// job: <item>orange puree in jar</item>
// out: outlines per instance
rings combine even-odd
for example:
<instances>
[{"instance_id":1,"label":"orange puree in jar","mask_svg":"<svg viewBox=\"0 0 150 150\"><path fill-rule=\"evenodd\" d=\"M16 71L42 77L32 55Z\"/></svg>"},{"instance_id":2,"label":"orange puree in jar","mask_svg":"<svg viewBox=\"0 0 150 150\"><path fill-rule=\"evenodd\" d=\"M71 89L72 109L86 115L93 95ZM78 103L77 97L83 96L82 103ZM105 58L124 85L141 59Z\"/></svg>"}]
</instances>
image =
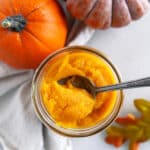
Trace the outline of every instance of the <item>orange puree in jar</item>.
<instances>
[{"instance_id":1,"label":"orange puree in jar","mask_svg":"<svg viewBox=\"0 0 150 150\"><path fill-rule=\"evenodd\" d=\"M118 92L106 92L97 94L96 99L93 98L86 90L77 88L73 86L69 82L65 85L58 84L58 80L68 76L74 75L78 75L85 76L90 79L98 86L103 86L111 84L114 84L118 82L117 78L114 72L108 63L104 59L99 57L94 54L87 52L76 51L72 52L60 56L50 61L47 67L43 73L40 86L41 95L44 106L49 114L53 119L56 123L58 125L65 128L86 128L95 125L100 122L104 119L111 113L115 106L116 100L117 102Z\"/></svg>"}]
</instances>

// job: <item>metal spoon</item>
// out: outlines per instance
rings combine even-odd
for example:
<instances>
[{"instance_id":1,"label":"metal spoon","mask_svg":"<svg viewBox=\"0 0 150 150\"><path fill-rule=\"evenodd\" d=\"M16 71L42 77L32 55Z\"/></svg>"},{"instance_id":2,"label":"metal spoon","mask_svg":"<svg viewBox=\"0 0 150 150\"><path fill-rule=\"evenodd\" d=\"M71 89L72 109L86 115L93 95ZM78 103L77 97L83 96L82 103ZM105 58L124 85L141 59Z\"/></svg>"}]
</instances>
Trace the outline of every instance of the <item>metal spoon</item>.
<instances>
[{"instance_id":1,"label":"metal spoon","mask_svg":"<svg viewBox=\"0 0 150 150\"><path fill-rule=\"evenodd\" d=\"M100 87L96 87L94 83L89 79L85 77L77 75L72 75L74 76L69 76L65 78L58 80L58 82L60 85L64 85L65 84L69 81L70 81L72 85L78 88L84 89L86 90L95 98L98 93L103 92L117 90L133 88L144 87L150 86L150 77L145 78L132 81L130 81L118 84L106 86Z\"/></svg>"}]
</instances>

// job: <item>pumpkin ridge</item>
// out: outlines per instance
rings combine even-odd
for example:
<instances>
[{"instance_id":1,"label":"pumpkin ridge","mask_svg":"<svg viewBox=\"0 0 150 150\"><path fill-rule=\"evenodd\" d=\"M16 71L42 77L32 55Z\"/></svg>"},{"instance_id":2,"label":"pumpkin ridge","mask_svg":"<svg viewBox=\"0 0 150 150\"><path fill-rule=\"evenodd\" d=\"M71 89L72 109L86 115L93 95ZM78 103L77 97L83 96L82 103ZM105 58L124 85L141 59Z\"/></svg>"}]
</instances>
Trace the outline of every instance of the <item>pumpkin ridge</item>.
<instances>
[{"instance_id":1,"label":"pumpkin ridge","mask_svg":"<svg viewBox=\"0 0 150 150\"><path fill-rule=\"evenodd\" d=\"M40 6L36 8L32 10L32 11L25 15L25 17L27 17L31 14L40 9L42 6Z\"/></svg>"},{"instance_id":2,"label":"pumpkin ridge","mask_svg":"<svg viewBox=\"0 0 150 150\"><path fill-rule=\"evenodd\" d=\"M112 7L111 20L111 25L112 27L113 15L113 10L114 0L112 0Z\"/></svg>"},{"instance_id":3,"label":"pumpkin ridge","mask_svg":"<svg viewBox=\"0 0 150 150\"><path fill-rule=\"evenodd\" d=\"M112 0L112 4L111 11L112 12L111 15L111 23L112 25L113 15L113 8L114 0Z\"/></svg>"},{"instance_id":4,"label":"pumpkin ridge","mask_svg":"<svg viewBox=\"0 0 150 150\"><path fill-rule=\"evenodd\" d=\"M43 3L38 7L34 9L30 12L23 17L27 17L31 14L45 6L48 2L49 4L49 1L47 0L47 1Z\"/></svg>"},{"instance_id":5,"label":"pumpkin ridge","mask_svg":"<svg viewBox=\"0 0 150 150\"><path fill-rule=\"evenodd\" d=\"M13 6L12 8L11 6L12 14L15 15L15 11ZM8 2L9 2L12 7L13 5L12 0L8 0Z\"/></svg>"},{"instance_id":6,"label":"pumpkin ridge","mask_svg":"<svg viewBox=\"0 0 150 150\"><path fill-rule=\"evenodd\" d=\"M90 11L88 11L83 19L81 19L82 21L86 20L89 15L95 7L98 2L98 0L94 0L96 1L94 2L92 7L90 7L92 8L88 10Z\"/></svg>"},{"instance_id":7,"label":"pumpkin ridge","mask_svg":"<svg viewBox=\"0 0 150 150\"><path fill-rule=\"evenodd\" d=\"M100 1L98 0L97 0L87 15L84 19L85 21L89 16L90 14L94 9L97 5L97 3Z\"/></svg>"},{"instance_id":8,"label":"pumpkin ridge","mask_svg":"<svg viewBox=\"0 0 150 150\"><path fill-rule=\"evenodd\" d=\"M131 19L133 19L131 13L131 12L128 5L127 0L124 0L127 6Z\"/></svg>"},{"instance_id":9,"label":"pumpkin ridge","mask_svg":"<svg viewBox=\"0 0 150 150\"><path fill-rule=\"evenodd\" d=\"M12 42L17 43L17 47L20 47L21 45L19 35L18 33L15 33L15 35L10 33L12 32L11 31L7 32L6 37L1 40L0 41L0 46L1 44L4 46L0 47L1 50L2 48L2 53L1 51L0 55L3 57L1 58L0 59L5 62L7 60L8 60L7 63L10 64L14 65L17 64L16 66L19 65L23 65L23 58L24 58L22 54L24 53L19 49L19 51L17 52L15 52L15 47L13 46L11 46L11 50L9 48L9 50L13 52L11 52L7 54L7 51L5 51L5 47L7 47L7 42L5 42L7 38L8 36L8 38L12 36L15 37L15 41ZM18 62L16 63L15 61L17 58ZM10 59L10 58L14 58L15 59ZM10 43L8 46L10 47ZM19 53L19 58L18 56Z\"/></svg>"},{"instance_id":10,"label":"pumpkin ridge","mask_svg":"<svg viewBox=\"0 0 150 150\"><path fill-rule=\"evenodd\" d=\"M125 26L131 23L132 19L132 17L129 10L128 6L126 2L126 0L121 0L123 1L117 0L113 0L113 6L112 4L113 8L113 10L112 17L113 15L112 20L112 25L110 26L115 27L120 27Z\"/></svg>"},{"instance_id":11,"label":"pumpkin ridge","mask_svg":"<svg viewBox=\"0 0 150 150\"><path fill-rule=\"evenodd\" d=\"M29 61L30 63L29 58L27 53L27 49L26 51L24 44L25 45L23 42L21 33L19 31L19 34L21 46L23 50L24 54L23 54L25 57L27 61L26 60L27 66L30 66Z\"/></svg>"},{"instance_id":12,"label":"pumpkin ridge","mask_svg":"<svg viewBox=\"0 0 150 150\"><path fill-rule=\"evenodd\" d=\"M131 9L129 5L129 4L128 0L126 0L127 5L130 13L133 20L136 20L142 17L143 15L143 14L142 12L139 16L138 14L138 18L135 18L135 16L131 14L134 14ZM144 11L144 8L141 1L139 1L139 4L137 0L137 4L138 3L143 11ZM138 13L138 12L137 11L137 13Z\"/></svg>"},{"instance_id":13,"label":"pumpkin ridge","mask_svg":"<svg viewBox=\"0 0 150 150\"><path fill-rule=\"evenodd\" d=\"M98 0L92 11L90 12L85 21L86 23L92 26L93 23L93 26L93 27L101 29L106 29L110 27L111 26L112 18L112 12L111 14L112 10L112 6L113 0L107 0L107 2L105 1L104 3L104 0L100 1L102 0ZM100 12L97 16L102 19L98 19L99 20L103 20L99 22L97 21L93 22L95 21L91 19L96 17L93 16L96 14L96 13L99 8L100 10L100 7L103 7L100 15ZM107 16L106 14L108 12L104 11L108 9L106 8L108 4L106 3L111 2L110 12L109 12ZM106 16L102 18L102 14L105 13L105 15ZM91 21L92 23L90 23Z\"/></svg>"},{"instance_id":14,"label":"pumpkin ridge","mask_svg":"<svg viewBox=\"0 0 150 150\"><path fill-rule=\"evenodd\" d=\"M25 28L24 31L25 31L29 34L34 37L34 39L38 40L40 44L41 42L42 46L43 44L45 48L46 47L48 50L49 48L47 44L46 44L42 41L35 35L30 31L29 30Z\"/></svg>"}]
</instances>

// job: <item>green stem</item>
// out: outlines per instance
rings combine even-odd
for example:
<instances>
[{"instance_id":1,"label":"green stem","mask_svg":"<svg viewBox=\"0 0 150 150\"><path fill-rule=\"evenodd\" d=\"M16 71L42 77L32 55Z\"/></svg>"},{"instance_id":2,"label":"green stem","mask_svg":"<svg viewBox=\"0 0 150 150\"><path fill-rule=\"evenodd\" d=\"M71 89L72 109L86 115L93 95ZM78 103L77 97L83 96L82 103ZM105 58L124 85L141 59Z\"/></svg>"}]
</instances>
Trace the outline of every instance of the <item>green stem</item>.
<instances>
[{"instance_id":1,"label":"green stem","mask_svg":"<svg viewBox=\"0 0 150 150\"><path fill-rule=\"evenodd\" d=\"M25 18L21 15L18 15L14 16L10 16L4 19L1 23L1 25L2 27L7 29L11 31L18 32L19 32L25 28L26 22Z\"/></svg>"}]
</instances>

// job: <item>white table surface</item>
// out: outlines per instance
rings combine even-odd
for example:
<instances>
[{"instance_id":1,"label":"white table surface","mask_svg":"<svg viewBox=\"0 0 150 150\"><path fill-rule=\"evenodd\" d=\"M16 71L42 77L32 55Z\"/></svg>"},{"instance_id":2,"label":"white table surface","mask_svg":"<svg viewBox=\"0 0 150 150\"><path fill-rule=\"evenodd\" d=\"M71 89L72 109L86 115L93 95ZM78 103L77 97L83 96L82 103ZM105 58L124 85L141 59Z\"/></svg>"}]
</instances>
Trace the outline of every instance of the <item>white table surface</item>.
<instances>
[{"instance_id":1,"label":"white table surface","mask_svg":"<svg viewBox=\"0 0 150 150\"><path fill-rule=\"evenodd\" d=\"M89 41L88 45L98 49L102 51L109 56L112 60L117 66L121 73L124 81L134 79L150 76L150 13L149 13L140 20L135 22L124 28L118 29L111 29L103 31L97 31L93 38ZM104 132L90 137L84 138L72 139L73 143L73 150L113 150L117 149L112 146L105 144L104 140L105 134ZM134 89L126 91L125 92L125 97L123 106L121 110L120 115L124 115L128 112L137 113L133 105L133 99L138 98L145 98L150 100L150 88L141 88L139 89ZM141 145L140 146L140 150L149 150L150 148L150 142L148 142ZM118 149L119 150L127 150L127 144L124 144L126 145Z\"/></svg>"}]
</instances>

